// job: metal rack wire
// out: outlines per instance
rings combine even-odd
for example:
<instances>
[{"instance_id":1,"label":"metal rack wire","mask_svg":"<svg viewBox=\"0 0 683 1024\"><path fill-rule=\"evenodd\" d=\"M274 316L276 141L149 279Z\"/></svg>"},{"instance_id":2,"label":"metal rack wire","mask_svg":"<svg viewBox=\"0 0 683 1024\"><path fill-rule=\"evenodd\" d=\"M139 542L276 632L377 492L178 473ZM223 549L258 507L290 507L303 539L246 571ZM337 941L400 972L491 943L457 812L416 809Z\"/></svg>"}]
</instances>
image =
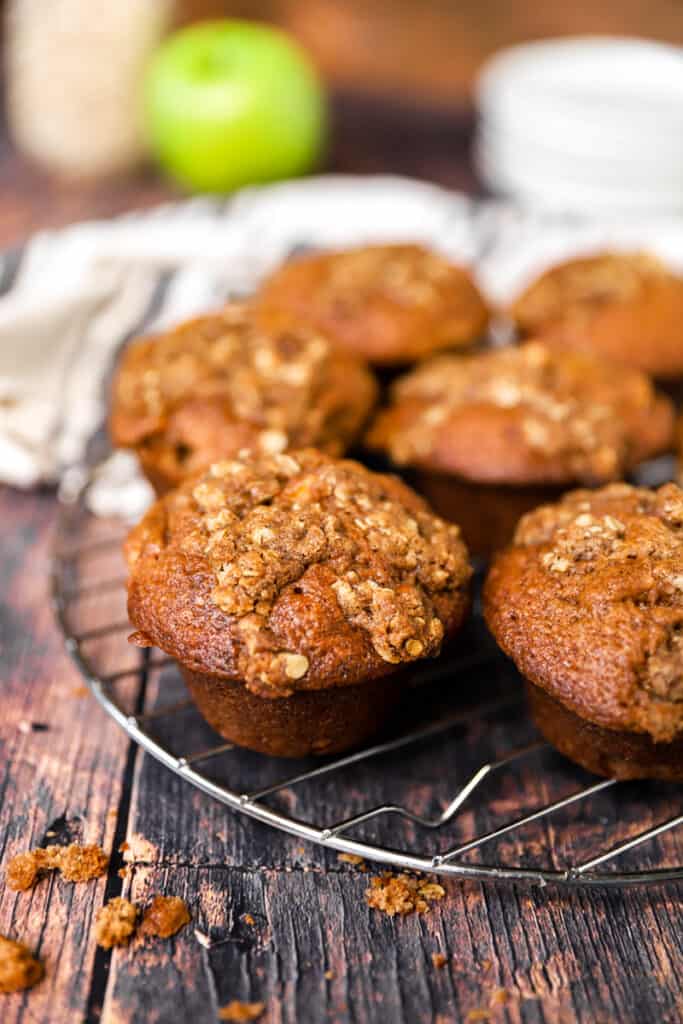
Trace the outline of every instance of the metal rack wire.
<instances>
[{"instance_id":1,"label":"metal rack wire","mask_svg":"<svg viewBox=\"0 0 683 1024\"><path fill-rule=\"evenodd\" d=\"M98 702L133 741L177 775L235 811L325 847L403 869L441 873L464 878L540 884L623 886L683 879L683 859L674 831L683 821L683 814L670 815L671 805L681 807L680 792L673 787L651 785L642 792L633 784L593 778L573 769L534 735L524 713L520 687L510 683L511 668L504 666L508 681L502 691L469 707L439 713L436 719L357 751L283 773L282 762L240 750L223 741L206 726L186 694L171 661L160 652L142 652L125 643L130 626L125 616L123 564L118 564L126 523L93 518L85 501L94 476L86 470L73 471L63 494L52 572L53 602L68 650ZM408 778L410 758L426 760L452 791L435 804L443 809L430 815L410 809L410 797L385 800L350 811L357 798L348 797L348 774L359 768L371 773L373 791L397 773L385 766L392 756ZM484 749L489 735L520 733L527 742L499 749L454 784L441 772L436 744L444 742L451 753L465 747L472 730L477 730ZM475 652L441 660L422 672L415 682L425 688L459 678L479 687L483 678L498 672L494 651ZM515 790L515 776L533 759L550 757L542 772L544 800L527 810L506 798L502 822L495 801L485 799L491 780ZM328 824L297 818L272 803L284 794L331 783L325 794L334 794ZM569 815L569 832L588 830L598 846L574 863L561 863L556 819ZM173 749L167 726L182 717L184 741L196 733L203 739L197 750ZM144 684L156 673L164 673L163 692L172 694L150 708L144 702ZM243 769L256 761L273 776L267 785L245 786ZM541 847L550 859L550 866L529 865L519 851ZM470 862L468 854L493 847L498 851L494 862ZM227 762L228 779L216 779L207 769ZM646 861L615 871L614 861L632 861L636 853ZM351 836L369 827L381 836ZM511 862L504 842L514 839ZM657 809L665 813L662 821L653 821ZM430 851L430 836L440 838ZM461 832L455 843L449 831Z\"/></svg>"}]
</instances>

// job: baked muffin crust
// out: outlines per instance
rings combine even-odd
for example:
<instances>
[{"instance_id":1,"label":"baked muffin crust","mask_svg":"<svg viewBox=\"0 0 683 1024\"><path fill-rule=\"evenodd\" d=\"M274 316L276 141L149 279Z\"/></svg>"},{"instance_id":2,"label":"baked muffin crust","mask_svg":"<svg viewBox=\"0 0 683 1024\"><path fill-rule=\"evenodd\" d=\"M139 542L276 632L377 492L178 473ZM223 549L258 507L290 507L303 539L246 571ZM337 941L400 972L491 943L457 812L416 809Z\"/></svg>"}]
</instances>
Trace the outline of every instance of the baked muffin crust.
<instances>
[{"instance_id":1,"label":"baked muffin crust","mask_svg":"<svg viewBox=\"0 0 683 1024\"><path fill-rule=\"evenodd\" d=\"M487 326L489 315L486 305L469 273L437 253L415 244L371 245L342 251L317 253L290 261L274 273L263 285L256 300L263 321L268 325L295 322L306 322L327 334L341 347L362 356L372 363L385 366L406 364L423 358L438 350L464 346L476 341Z\"/></svg>"},{"instance_id":2,"label":"baked muffin crust","mask_svg":"<svg viewBox=\"0 0 683 1024\"><path fill-rule=\"evenodd\" d=\"M125 350L114 383L110 430L115 444L137 449L145 468L152 468L173 484L215 460L247 448L270 455L293 446L315 445L332 454L342 454L361 429L376 396L376 384L369 370L350 356L335 350L323 336L303 327L268 333L256 325L249 305L232 304L217 312L190 320L167 333L141 339Z\"/></svg>"},{"instance_id":3,"label":"baked muffin crust","mask_svg":"<svg viewBox=\"0 0 683 1024\"><path fill-rule=\"evenodd\" d=\"M495 558L484 589L485 617L496 639L527 679L585 720L611 730L648 734L656 743L668 743L680 737L683 730L683 490L671 483L655 491L614 483L598 491L574 491L557 504L540 508L521 519L513 544Z\"/></svg>"},{"instance_id":4,"label":"baked muffin crust","mask_svg":"<svg viewBox=\"0 0 683 1024\"><path fill-rule=\"evenodd\" d=\"M387 452L395 464L454 474L477 483L528 484L598 483L616 479L645 458L667 449L673 431L673 410L668 398L657 395L646 375L585 354L555 350L535 341L465 357L446 355L430 360L394 383L391 407L379 413L366 438L370 446Z\"/></svg>"},{"instance_id":5,"label":"baked muffin crust","mask_svg":"<svg viewBox=\"0 0 683 1024\"><path fill-rule=\"evenodd\" d=\"M287 454L222 461L157 502L131 534L127 543L129 616L139 631L137 642L159 646L188 669L242 681L248 689L262 697L286 697L300 690L352 685L381 676L419 658L437 654L444 638L460 625L466 610L470 569L458 527L434 517L419 497L394 477L375 475L351 460L338 461L311 449Z\"/></svg>"},{"instance_id":6,"label":"baked muffin crust","mask_svg":"<svg viewBox=\"0 0 683 1024\"><path fill-rule=\"evenodd\" d=\"M645 371L659 378L677 377L683 373L683 347L680 343L680 331L683 318L683 281L652 255L638 252L622 253L608 251L567 261L549 269L529 285L511 306L510 312L522 335L541 335L548 344L600 354Z\"/></svg>"}]
</instances>

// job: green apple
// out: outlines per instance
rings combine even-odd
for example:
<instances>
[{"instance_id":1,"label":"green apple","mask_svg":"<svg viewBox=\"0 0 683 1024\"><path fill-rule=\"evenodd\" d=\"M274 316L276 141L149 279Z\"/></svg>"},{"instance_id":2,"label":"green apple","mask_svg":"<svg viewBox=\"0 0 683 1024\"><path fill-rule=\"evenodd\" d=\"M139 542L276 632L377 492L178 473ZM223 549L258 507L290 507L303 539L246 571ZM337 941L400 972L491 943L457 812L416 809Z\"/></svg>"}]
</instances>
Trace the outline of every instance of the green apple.
<instances>
[{"instance_id":1,"label":"green apple","mask_svg":"<svg viewBox=\"0 0 683 1024\"><path fill-rule=\"evenodd\" d=\"M271 180L303 173L319 159L325 138L326 108L324 91L308 56L284 32L259 24L237 19L202 22L177 32L164 41L151 59L144 86L144 119L151 148L167 174L191 191L224 192L247 183Z\"/></svg>"}]
</instances>

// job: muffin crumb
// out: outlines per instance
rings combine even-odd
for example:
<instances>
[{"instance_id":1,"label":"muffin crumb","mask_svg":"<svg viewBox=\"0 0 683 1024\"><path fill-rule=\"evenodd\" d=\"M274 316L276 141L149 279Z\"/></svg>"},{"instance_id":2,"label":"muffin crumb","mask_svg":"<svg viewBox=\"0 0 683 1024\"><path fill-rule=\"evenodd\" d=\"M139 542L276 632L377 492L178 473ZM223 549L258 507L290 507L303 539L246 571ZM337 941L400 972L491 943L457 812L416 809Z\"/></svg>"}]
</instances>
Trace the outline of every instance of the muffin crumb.
<instances>
[{"instance_id":1,"label":"muffin crumb","mask_svg":"<svg viewBox=\"0 0 683 1024\"><path fill-rule=\"evenodd\" d=\"M180 897L156 895L153 899L151 904L144 913L139 930L139 935L167 938L175 934L191 920L189 912L184 901Z\"/></svg>"},{"instance_id":2,"label":"muffin crumb","mask_svg":"<svg viewBox=\"0 0 683 1024\"><path fill-rule=\"evenodd\" d=\"M132 533L126 548L131 569L129 610L143 633L154 602L146 587L147 577L190 557L205 566L206 593L182 595L215 624L218 611L229 617L228 644L221 628L221 651L211 656L259 697L288 697L297 690L314 689L321 671L348 686L354 673L371 663L373 677L387 673L387 667L438 654L446 633L464 613L471 570L458 527L434 516L420 498L394 478L372 473L356 462L335 459L310 449L270 457L244 458L216 464L161 501ZM329 644L321 623L335 620L341 648L357 651L356 668L349 668L350 657L336 653L321 664L320 648ZM305 614L307 626L299 636L294 626ZM149 631L159 630L159 619L152 620ZM167 523L160 537L155 532L162 522Z\"/></svg>"},{"instance_id":3,"label":"muffin crumb","mask_svg":"<svg viewBox=\"0 0 683 1024\"><path fill-rule=\"evenodd\" d=\"M25 944L0 935L0 993L8 994L30 988L37 984L44 976L44 967Z\"/></svg>"},{"instance_id":4,"label":"muffin crumb","mask_svg":"<svg viewBox=\"0 0 683 1024\"><path fill-rule=\"evenodd\" d=\"M14 891L24 891L30 889L37 881L43 871L58 870L66 882L80 883L100 877L106 872L109 860L102 848L96 845L85 845L71 844L67 846L52 845L42 848L38 848L16 855L8 862L6 875L8 887Z\"/></svg>"},{"instance_id":5,"label":"muffin crumb","mask_svg":"<svg viewBox=\"0 0 683 1024\"><path fill-rule=\"evenodd\" d=\"M97 914L94 931L96 943L105 950L116 946L126 945L135 931L137 916L137 909L134 904L122 897L114 897L105 904Z\"/></svg>"},{"instance_id":6,"label":"muffin crumb","mask_svg":"<svg viewBox=\"0 0 683 1024\"><path fill-rule=\"evenodd\" d=\"M424 913L428 912L430 903L444 898L445 890L440 884L404 873L394 874L387 870L380 875L371 878L371 886L366 892L366 902L371 908L379 910L392 917L397 914L403 916L413 912Z\"/></svg>"},{"instance_id":7,"label":"muffin crumb","mask_svg":"<svg viewBox=\"0 0 683 1024\"><path fill-rule=\"evenodd\" d=\"M447 957L443 953L439 952L435 952L431 954L431 959L433 964L435 968L440 969L446 965L447 961Z\"/></svg>"},{"instance_id":8,"label":"muffin crumb","mask_svg":"<svg viewBox=\"0 0 683 1024\"><path fill-rule=\"evenodd\" d=\"M656 392L650 380L639 371L622 367L616 372L612 363L597 356L550 348L541 341L529 341L523 344L466 356L443 356L427 361L395 382L390 406L379 413L367 436L370 447L387 451L395 465L419 467L484 483L516 484L577 482L598 483L616 479L643 458L665 449L673 428L671 403Z\"/></svg>"},{"instance_id":9,"label":"muffin crumb","mask_svg":"<svg viewBox=\"0 0 683 1024\"><path fill-rule=\"evenodd\" d=\"M358 866L364 865L364 858L359 855L351 853L341 852L337 854L338 861Z\"/></svg>"},{"instance_id":10,"label":"muffin crumb","mask_svg":"<svg viewBox=\"0 0 683 1024\"><path fill-rule=\"evenodd\" d=\"M241 1024L241 1022L249 1022L257 1020L263 1013L265 1009L265 1003L261 1002L245 1002L234 1000L219 1009L218 1014L219 1020L224 1021L235 1022L235 1024Z\"/></svg>"}]
</instances>

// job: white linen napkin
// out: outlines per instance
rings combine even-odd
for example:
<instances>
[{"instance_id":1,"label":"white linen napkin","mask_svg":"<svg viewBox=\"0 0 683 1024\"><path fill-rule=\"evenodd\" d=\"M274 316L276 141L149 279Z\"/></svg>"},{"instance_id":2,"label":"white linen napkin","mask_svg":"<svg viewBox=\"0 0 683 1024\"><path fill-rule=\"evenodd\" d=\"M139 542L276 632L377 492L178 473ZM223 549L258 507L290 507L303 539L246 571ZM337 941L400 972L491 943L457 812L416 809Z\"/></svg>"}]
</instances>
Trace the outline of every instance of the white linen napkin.
<instances>
[{"instance_id":1,"label":"white linen napkin","mask_svg":"<svg viewBox=\"0 0 683 1024\"><path fill-rule=\"evenodd\" d=\"M227 201L191 200L107 221L86 223L34 236L23 248L0 259L0 428L0 480L21 487L58 482L68 467L84 461L88 441L106 415L106 378L120 346L130 337L216 305L230 296L250 293L264 274L299 247L349 245L367 241L419 240L473 266L483 287L495 301L506 301L531 275L552 261L605 245L652 249L683 271L683 221L669 218L625 224L618 221L593 222L528 214L503 203L480 203L432 185L395 177L325 176L246 190ZM110 485L103 472L91 499L99 512L126 510L128 481L137 508L144 490L134 471L134 460L116 458Z\"/></svg>"}]
</instances>

